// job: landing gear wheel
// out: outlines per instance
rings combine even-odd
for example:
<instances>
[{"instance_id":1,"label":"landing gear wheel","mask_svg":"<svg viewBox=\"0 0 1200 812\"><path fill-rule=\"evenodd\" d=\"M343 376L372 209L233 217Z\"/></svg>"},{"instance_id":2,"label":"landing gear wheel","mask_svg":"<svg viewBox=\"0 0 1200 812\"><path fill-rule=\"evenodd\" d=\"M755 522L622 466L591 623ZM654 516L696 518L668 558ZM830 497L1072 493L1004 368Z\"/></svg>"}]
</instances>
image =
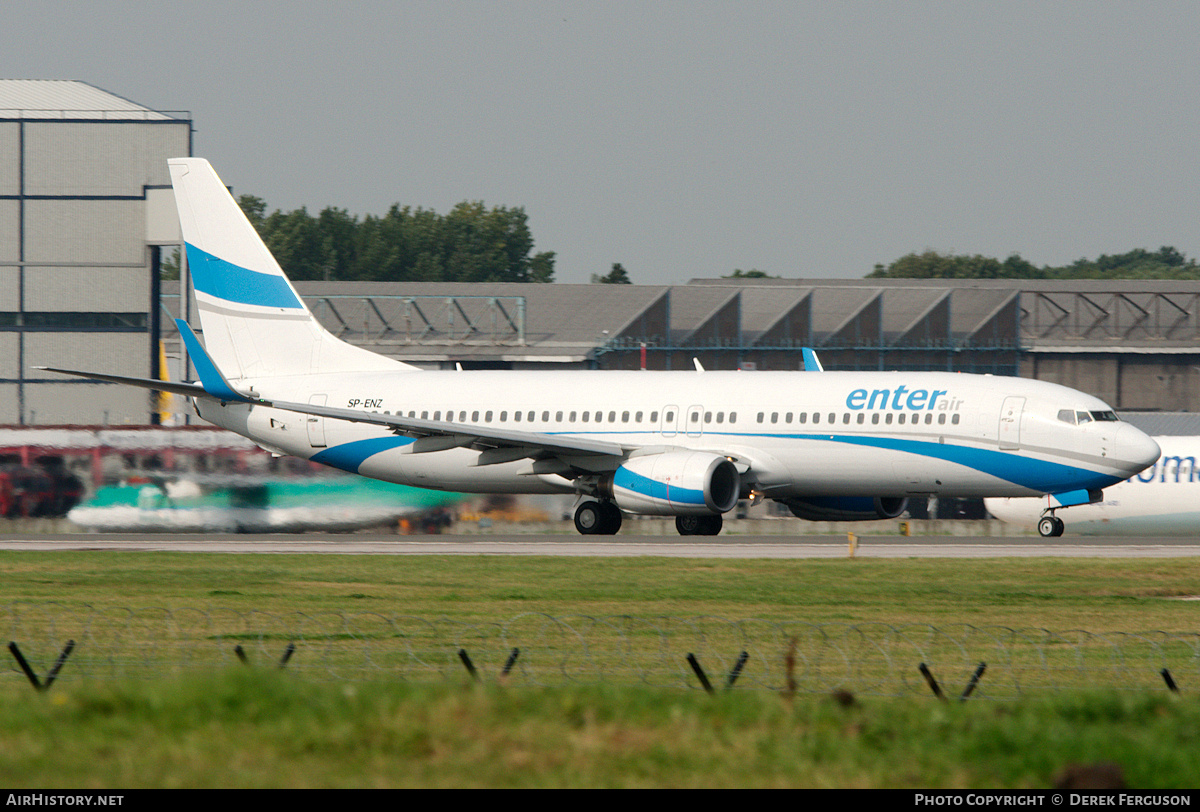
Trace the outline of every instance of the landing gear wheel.
<instances>
[{"instance_id":1,"label":"landing gear wheel","mask_svg":"<svg viewBox=\"0 0 1200 812\"><path fill-rule=\"evenodd\" d=\"M600 503L591 501L580 504L575 512L574 521L577 531L581 534L588 535L599 534L603 523L603 515Z\"/></svg>"},{"instance_id":2,"label":"landing gear wheel","mask_svg":"<svg viewBox=\"0 0 1200 812\"><path fill-rule=\"evenodd\" d=\"M720 534L723 524L723 517L718 514L698 516L689 515L683 516L677 516L675 521L677 530L680 535L705 535L714 536Z\"/></svg>"},{"instance_id":3,"label":"landing gear wheel","mask_svg":"<svg viewBox=\"0 0 1200 812\"><path fill-rule=\"evenodd\" d=\"M1065 523L1060 519L1052 515L1048 515L1043 517L1039 520L1038 527L1038 532L1043 537L1061 537L1065 529Z\"/></svg>"},{"instance_id":4,"label":"landing gear wheel","mask_svg":"<svg viewBox=\"0 0 1200 812\"><path fill-rule=\"evenodd\" d=\"M611 502L602 502L588 501L583 503L577 508L574 519L575 525L578 532L585 535L613 535L618 532L622 524L622 514L615 504Z\"/></svg>"},{"instance_id":5,"label":"landing gear wheel","mask_svg":"<svg viewBox=\"0 0 1200 812\"><path fill-rule=\"evenodd\" d=\"M621 527L623 519L622 513L615 503L611 502L601 502L600 505L602 518L600 534L609 535L614 535L618 533Z\"/></svg>"}]
</instances>

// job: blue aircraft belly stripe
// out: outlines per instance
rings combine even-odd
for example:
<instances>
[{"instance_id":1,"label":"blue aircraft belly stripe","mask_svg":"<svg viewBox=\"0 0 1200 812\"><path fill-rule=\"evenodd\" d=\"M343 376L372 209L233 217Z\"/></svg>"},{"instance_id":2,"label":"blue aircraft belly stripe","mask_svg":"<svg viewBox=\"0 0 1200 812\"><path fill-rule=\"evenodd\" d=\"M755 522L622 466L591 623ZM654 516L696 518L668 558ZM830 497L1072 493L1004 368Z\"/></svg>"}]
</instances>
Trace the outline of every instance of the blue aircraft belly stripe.
<instances>
[{"instance_id":1,"label":"blue aircraft belly stripe","mask_svg":"<svg viewBox=\"0 0 1200 812\"><path fill-rule=\"evenodd\" d=\"M259 306L299 309L304 307L283 277L254 271L238 266L202 250L189 243L186 246L189 270L195 289L206 294L229 302Z\"/></svg>"},{"instance_id":2,"label":"blue aircraft belly stripe","mask_svg":"<svg viewBox=\"0 0 1200 812\"><path fill-rule=\"evenodd\" d=\"M703 491L699 490L672 486L629 471L623 467L619 467L614 475L614 486L622 488L665 503L686 504L704 506L705 502Z\"/></svg>"},{"instance_id":3,"label":"blue aircraft belly stripe","mask_svg":"<svg viewBox=\"0 0 1200 812\"><path fill-rule=\"evenodd\" d=\"M312 456L311 460L318 463L328 465L353 473L358 473L361 466L368 458L382 452L405 446L414 442L413 438L392 436L361 440L330 447Z\"/></svg>"},{"instance_id":4,"label":"blue aircraft belly stripe","mask_svg":"<svg viewBox=\"0 0 1200 812\"><path fill-rule=\"evenodd\" d=\"M775 434L761 435L781 438L819 440L892 450L952 462L1033 490L1045 492L1065 490L1065 483L1073 483L1078 487L1106 487L1121 481L1121 477L1108 475L1085 468L1041 460L1015 453L952 444L887 437L822 434Z\"/></svg>"}]
</instances>

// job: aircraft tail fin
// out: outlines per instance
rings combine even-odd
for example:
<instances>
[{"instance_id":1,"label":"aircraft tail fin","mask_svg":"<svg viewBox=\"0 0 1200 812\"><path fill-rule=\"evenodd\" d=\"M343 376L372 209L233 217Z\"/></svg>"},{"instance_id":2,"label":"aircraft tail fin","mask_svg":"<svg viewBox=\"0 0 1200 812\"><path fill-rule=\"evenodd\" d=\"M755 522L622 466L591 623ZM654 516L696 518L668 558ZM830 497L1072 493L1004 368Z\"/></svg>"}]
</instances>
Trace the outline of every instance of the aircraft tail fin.
<instances>
[{"instance_id":1,"label":"aircraft tail fin","mask_svg":"<svg viewBox=\"0 0 1200 812\"><path fill-rule=\"evenodd\" d=\"M187 260L208 353L229 379L301 375L331 371L346 372L417 370L412 366L346 343L327 332L310 312L234 199L206 159L178 158L168 160L187 256Z\"/></svg>"}]
</instances>

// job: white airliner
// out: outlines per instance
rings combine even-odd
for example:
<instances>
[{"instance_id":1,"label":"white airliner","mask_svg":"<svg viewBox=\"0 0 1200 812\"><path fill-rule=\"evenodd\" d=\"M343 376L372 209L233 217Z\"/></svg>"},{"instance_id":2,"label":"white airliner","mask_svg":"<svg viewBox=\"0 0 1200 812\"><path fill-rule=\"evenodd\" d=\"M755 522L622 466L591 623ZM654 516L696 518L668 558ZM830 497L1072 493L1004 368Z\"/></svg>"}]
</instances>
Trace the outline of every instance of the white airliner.
<instances>
[{"instance_id":1,"label":"white airliner","mask_svg":"<svg viewBox=\"0 0 1200 812\"><path fill-rule=\"evenodd\" d=\"M1200 454L1200 436L1160 436L1154 438L1162 449L1162 456L1152 465L1136 475L1105 490L1102 501L1071 508L1071 530L1085 535L1104 534L1127 535L1200 535L1200 470L1196 467ZM1004 521L1036 529L1043 535L1050 529L1040 524L1049 505L1047 498L1009 498L985 498L985 505L992 515Z\"/></svg>"},{"instance_id":2,"label":"white airliner","mask_svg":"<svg viewBox=\"0 0 1200 812\"><path fill-rule=\"evenodd\" d=\"M624 513L674 516L681 535L715 535L739 498L779 500L804 519L868 519L898 517L910 496L1024 496L1057 494L1058 505L1081 504L1100 499L1100 490L1134 475L1159 458L1157 444L1094 397L1052 383L1003 377L929 372L839 372L835 371L743 372L689 371L425 371L342 342L326 331L314 318L207 161L187 158L168 161L205 343L181 320L180 331L201 381L177 383L75 372L93 378L190 395L201 417L268 448L385 481L460 492L577 494L575 525L582 534L616 534Z\"/></svg>"}]
</instances>

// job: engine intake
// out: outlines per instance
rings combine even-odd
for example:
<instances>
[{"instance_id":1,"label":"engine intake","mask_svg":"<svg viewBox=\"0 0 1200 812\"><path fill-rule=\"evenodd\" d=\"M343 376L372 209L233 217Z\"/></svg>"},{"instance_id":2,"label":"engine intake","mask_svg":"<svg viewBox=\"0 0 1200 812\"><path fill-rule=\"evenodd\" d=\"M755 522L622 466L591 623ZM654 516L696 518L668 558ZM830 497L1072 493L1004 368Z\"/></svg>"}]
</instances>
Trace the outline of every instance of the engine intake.
<instances>
[{"instance_id":1,"label":"engine intake","mask_svg":"<svg viewBox=\"0 0 1200 812\"><path fill-rule=\"evenodd\" d=\"M785 503L796 517L811 521L859 521L896 518L902 514L907 507L907 497L813 497L805 499L789 499Z\"/></svg>"},{"instance_id":2,"label":"engine intake","mask_svg":"<svg viewBox=\"0 0 1200 812\"><path fill-rule=\"evenodd\" d=\"M670 451L631 458L614 472L602 478L599 484L600 493L616 502L621 509L633 513L656 515L706 515L726 513L736 505L740 490L740 477L734 465L726 458L712 453L695 451Z\"/></svg>"}]
</instances>

